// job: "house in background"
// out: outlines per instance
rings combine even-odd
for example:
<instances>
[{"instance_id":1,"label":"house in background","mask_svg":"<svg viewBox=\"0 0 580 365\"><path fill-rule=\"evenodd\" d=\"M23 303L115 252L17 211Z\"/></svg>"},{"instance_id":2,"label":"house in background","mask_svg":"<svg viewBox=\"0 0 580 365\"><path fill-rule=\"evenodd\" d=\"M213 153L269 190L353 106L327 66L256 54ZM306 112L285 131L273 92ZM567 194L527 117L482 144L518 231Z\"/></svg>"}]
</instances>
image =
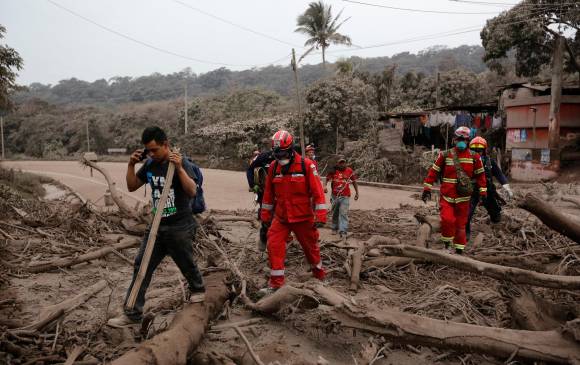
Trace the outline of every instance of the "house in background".
<instances>
[{"instance_id":1,"label":"house in background","mask_svg":"<svg viewBox=\"0 0 580 365\"><path fill-rule=\"evenodd\" d=\"M560 172L560 168L564 168L571 163L580 162L580 90L579 86L564 85L562 92L560 111L560 141L558 150L550 150L548 145L549 137L549 130L548 126L551 97L551 89L549 85L534 85L527 83L518 83L504 86L500 98L499 108L506 114L506 149L507 155L510 160L510 175L512 179L523 181L537 181L556 178Z\"/></svg>"}]
</instances>

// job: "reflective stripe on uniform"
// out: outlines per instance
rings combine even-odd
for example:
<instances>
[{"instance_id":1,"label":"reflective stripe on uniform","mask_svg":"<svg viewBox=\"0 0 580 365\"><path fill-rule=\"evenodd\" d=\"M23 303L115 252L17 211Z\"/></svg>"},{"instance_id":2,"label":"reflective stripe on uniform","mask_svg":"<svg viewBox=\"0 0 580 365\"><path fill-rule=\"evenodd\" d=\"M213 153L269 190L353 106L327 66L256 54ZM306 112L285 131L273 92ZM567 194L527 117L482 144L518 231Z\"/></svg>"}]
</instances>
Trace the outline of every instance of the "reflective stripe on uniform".
<instances>
[{"instance_id":1,"label":"reflective stripe on uniform","mask_svg":"<svg viewBox=\"0 0 580 365\"><path fill-rule=\"evenodd\" d=\"M473 164L473 159L471 158L458 158L458 160L460 163L464 163ZM451 166L452 166L455 164L453 159L451 158L446 158L445 160L445 164Z\"/></svg>"},{"instance_id":2,"label":"reflective stripe on uniform","mask_svg":"<svg viewBox=\"0 0 580 365\"><path fill-rule=\"evenodd\" d=\"M457 179L453 178L443 178L442 181L448 183L457 183Z\"/></svg>"},{"instance_id":3,"label":"reflective stripe on uniform","mask_svg":"<svg viewBox=\"0 0 580 365\"><path fill-rule=\"evenodd\" d=\"M431 188L432 186L432 184L426 183L422 184L426 187Z\"/></svg>"},{"instance_id":4,"label":"reflective stripe on uniform","mask_svg":"<svg viewBox=\"0 0 580 365\"><path fill-rule=\"evenodd\" d=\"M482 166L482 168L476 170L475 169L474 174L478 175L476 174L480 174L484 172L484 168Z\"/></svg>"},{"instance_id":5,"label":"reflective stripe on uniform","mask_svg":"<svg viewBox=\"0 0 580 365\"><path fill-rule=\"evenodd\" d=\"M465 245L459 244L454 244L454 248L456 249L463 250L465 249Z\"/></svg>"},{"instance_id":6,"label":"reflective stripe on uniform","mask_svg":"<svg viewBox=\"0 0 580 365\"><path fill-rule=\"evenodd\" d=\"M471 198L470 196L464 197L453 198L442 195L442 196L447 202L452 203L457 203L466 202L470 200Z\"/></svg>"},{"instance_id":7,"label":"reflective stripe on uniform","mask_svg":"<svg viewBox=\"0 0 580 365\"><path fill-rule=\"evenodd\" d=\"M325 210L326 208L326 204L319 204L315 205L315 210Z\"/></svg>"},{"instance_id":8,"label":"reflective stripe on uniform","mask_svg":"<svg viewBox=\"0 0 580 365\"><path fill-rule=\"evenodd\" d=\"M298 173L294 173L290 176L295 177L304 177L304 174Z\"/></svg>"},{"instance_id":9,"label":"reflective stripe on uniform","mask_svg":"<svg viewBox=\"0 0 580 365\"><path fill-rule=\"evenodd\" d=\"M261 209L268 210L273 210L274 206L275 205L262 203L261 208Z\"/></svg>"},{"instance_id":10,"label":"reflective stripe on uniform","mask_svg":"<svg viewBox=\"0 0 580 365\"><path fill-rule=\"evenodd\" d=\"M487 192L487 188L484 188L482 187L478 189L480 190L478 191L483 192Z\"/></svg>"},{"instance_id":11,"label":"reflective stripe on uniform","mask_svg":"<svg viewBox=\"0 0 580 365\"><path fill-rule=\"evenodd\" d=\"M440 172L441 170L441 168L435 164L433 164L432 167L435 171Z\"/></svg>"},{"instance_id":12,"label":"reflective stripe on uniform","mask_svg":"<svg viewBox=\"0 0 580 365\"><path fill-rule=\"evenodd\" d=\"M440 239L440 241L444 243L448 243L452 242L454 238L453 236L449 237L441 236Z\"/></svg>"},{"instance_id":13,"label":"reflective stripe on uniform","mask_svg":"<svg viewBox=\"0 0 580 365\"><path fill-rule=\"evenodd\" d=\"M313 268L320 269L318 270L322 269L322 262L320 261L317 265L313 265Z\"/></svg>"},{"instance_id":14,"label":"reflective stripe on uniform","mask_svg":"<svg viewBox=\"0 0 580 365\"><path fill-rule=\"evenodd\" d=\"M285 272L285 270L283 269L279 270L271 270L270 273L271 276L284 276Z\"/></svg>"}]
</instances>

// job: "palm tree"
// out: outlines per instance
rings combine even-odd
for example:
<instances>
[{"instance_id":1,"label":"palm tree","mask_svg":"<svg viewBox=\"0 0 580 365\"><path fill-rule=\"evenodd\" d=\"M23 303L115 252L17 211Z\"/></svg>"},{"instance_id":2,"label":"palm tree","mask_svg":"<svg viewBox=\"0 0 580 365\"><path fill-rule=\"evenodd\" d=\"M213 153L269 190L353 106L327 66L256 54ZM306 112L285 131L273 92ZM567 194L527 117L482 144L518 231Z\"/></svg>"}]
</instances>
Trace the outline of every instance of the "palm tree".
<instances>
[{"instance_id":1,"label":"palm tree","mask_svg":"<svg viewBox=\"0 0 580 365\"><path fill-rule=\"evenodd\" d=\"M342 10L337 16L333 18L330 4L326 5L322 0L317 2L311 2L305 12L297 17L297 27L295 31L306 35L310 38L305 42L305 46L310 47L301 58L303 58L315 49L321 49L322 53L323 67L326 68L326 63L325 50L332 44L341 44L349 46L352 44L350 37L337 32L340 26L349 19L339 22Z\"/></svg>"}]
</instances>

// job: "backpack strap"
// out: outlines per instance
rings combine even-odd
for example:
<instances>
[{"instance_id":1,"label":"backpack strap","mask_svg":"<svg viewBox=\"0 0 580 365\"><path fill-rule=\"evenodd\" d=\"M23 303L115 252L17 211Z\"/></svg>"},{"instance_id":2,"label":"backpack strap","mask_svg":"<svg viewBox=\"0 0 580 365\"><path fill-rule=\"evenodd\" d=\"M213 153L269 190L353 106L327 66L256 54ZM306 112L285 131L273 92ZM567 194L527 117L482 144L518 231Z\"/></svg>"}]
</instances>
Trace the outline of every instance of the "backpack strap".
<instances>
[{"instance_id":1,"label":"backpack strap","mask_svg":"<svg viewBox=\"0 0 580 365\"><path fill-rule=\"evenodd\" d=\"M453 159L454 164L458 177L461 175L467 177L469 177L468 176L463 168L460 163L457 155L455 151L456 150L452 148L450 151L451 154ZM471 155L472 159L474 159L474 155L472 153Z\"/></svg>"}]
</instances>

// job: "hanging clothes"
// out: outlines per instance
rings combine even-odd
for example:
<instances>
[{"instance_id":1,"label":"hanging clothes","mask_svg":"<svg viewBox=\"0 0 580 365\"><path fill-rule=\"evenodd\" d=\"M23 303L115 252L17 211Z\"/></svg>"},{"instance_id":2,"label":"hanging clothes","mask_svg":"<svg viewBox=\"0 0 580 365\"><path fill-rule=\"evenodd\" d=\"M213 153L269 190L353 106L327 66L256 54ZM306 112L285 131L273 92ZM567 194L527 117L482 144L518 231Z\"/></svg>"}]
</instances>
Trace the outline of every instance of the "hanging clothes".
<instances>
[{"instance_id":1,"label":"hanging clothes","mask_svg":"<svg viewBox=\"0 0 580 365\"><path fill-rule=\"evenodd\" d=\"M485 118L485 127L486 129L490 129L492 126L492 119L491 115L488 114Z\"/></svg>"},{"instance_id":2,"label":"hanging clothes","mask_svg":"<svg viewBox=\"0 0 580 365\"><path fill-rule=\"evenodd\" d=\"M502 122L502 118L498 116L494 116L492 120L492 128L496 129L501 128L503 124Z\"/></svg>"},{"instance_id":3,"label":"hanging clothes","mask_svg":"<svg viewBox=\"0 0 580 365\"><path fill-rule=\"evenodd\" d=\"M476 115L473 120L473 127L477 128L481 128L481 115Z\"/></svg>"}]
</instances>

